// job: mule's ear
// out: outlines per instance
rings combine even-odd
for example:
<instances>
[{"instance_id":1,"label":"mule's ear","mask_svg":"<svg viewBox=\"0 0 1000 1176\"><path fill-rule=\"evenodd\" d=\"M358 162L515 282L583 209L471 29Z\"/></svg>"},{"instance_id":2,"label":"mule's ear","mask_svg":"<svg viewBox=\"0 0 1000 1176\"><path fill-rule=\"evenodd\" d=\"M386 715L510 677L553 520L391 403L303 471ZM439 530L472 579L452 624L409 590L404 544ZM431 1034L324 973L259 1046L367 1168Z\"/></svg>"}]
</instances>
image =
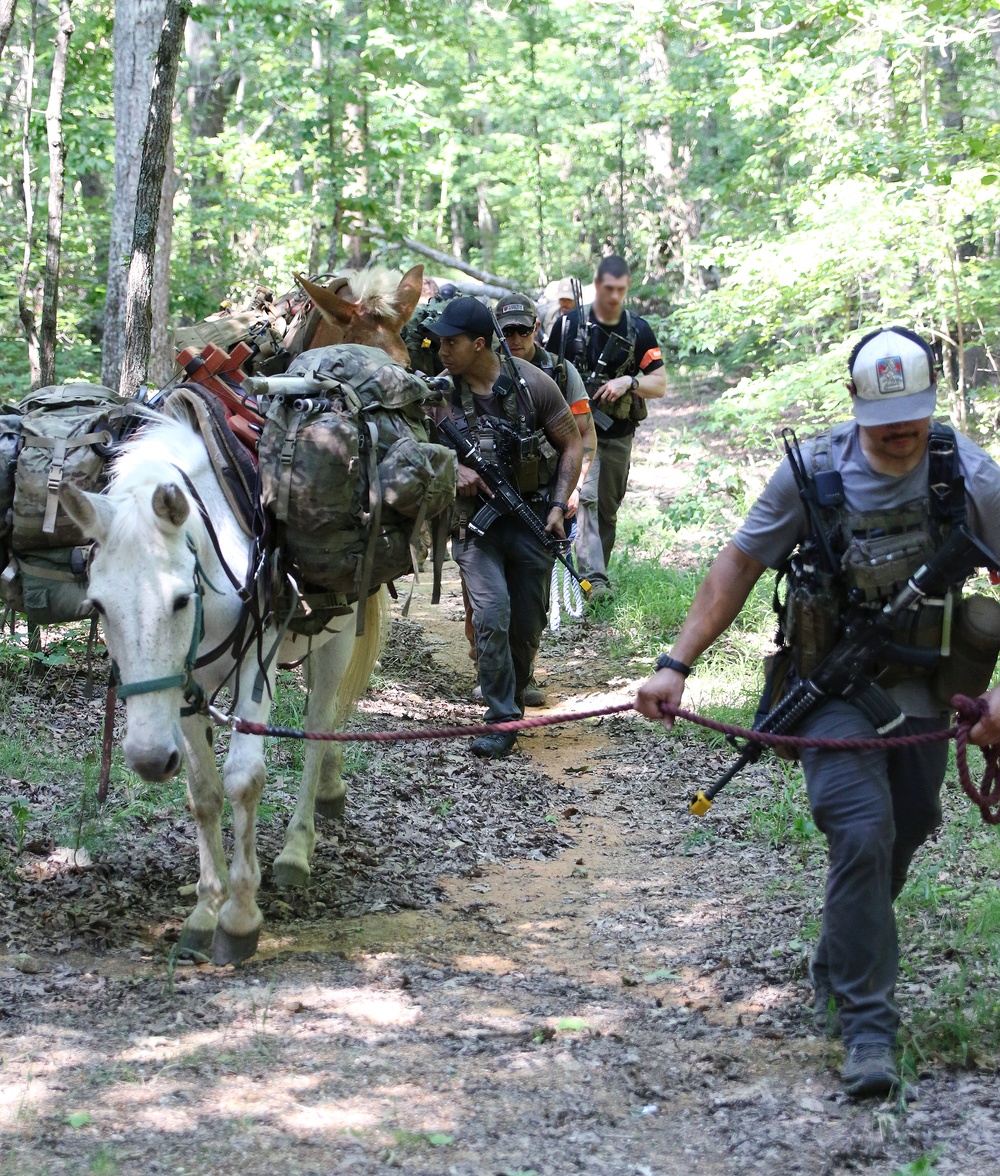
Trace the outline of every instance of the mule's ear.
<instances>
[{"instance_id":1,"label":"mule's ear","mask_svg":"<svg viewBox=\"0 0 1000 1176\"><path fill-rule=\"evenodd\" d=\"M104 542L113 519L114 509L106 497L101 495L84 491L68 481L64 481L60 487L59 500L62 507L87 538L100 543Z\"/></svg>"},{"instance_id":2,"label":"mule's ear","mask_svg":"<svg viewBox=\"0 0 1000 1176\"><path fill-rule=\"evenodd\" d=\"M398 312L396 326L400 328L408 322L417 306L422 293L424 269L423 264L418 264L410 269L402 278L396 291L394 299Z\"/></svg>"},{"instance_id":3,"label":"mule's ear","mask_svg":"<svg viewBox=\"0 0 1000 1176\"><path fill-rule=\"evenodd\" d=\"M353 320L357 313L357 306L353 303L349 302L327 288L318 285L296 273L294 276L301 286L305 289L324 318L336 326L345 327Z\"/></svg>"},{"instance_id":4,"label":"mule's ear","mask_svg":"<svg viewBox=\"0 0 1000 1176\"><path fill-rule=\"evenodd\" d=\"M178 529L186 520L190 512L190 505L186 496L176 484L170 483L158 485L152 496L152 507L155 515Z\"/></svg>"}]
</instances>

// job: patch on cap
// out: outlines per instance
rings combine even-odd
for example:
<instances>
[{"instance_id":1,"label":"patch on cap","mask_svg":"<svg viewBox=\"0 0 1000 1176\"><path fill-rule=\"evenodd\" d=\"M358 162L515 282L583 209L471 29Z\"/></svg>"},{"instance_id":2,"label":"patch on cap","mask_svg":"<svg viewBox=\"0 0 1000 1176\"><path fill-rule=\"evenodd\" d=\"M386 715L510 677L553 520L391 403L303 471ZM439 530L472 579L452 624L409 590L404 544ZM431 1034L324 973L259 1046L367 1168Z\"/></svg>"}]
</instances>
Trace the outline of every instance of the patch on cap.
<instances>
[{"instance_id":1,"label":"patch on cap","mask_svg":"<svg viewBox=\"0 0 1000 1176\"><path fill-rule=\"evenodd\" d=\"M888 356L876 360L876 373L878 389L882 395L891 395L900 393L905 391L905 380L902 359L898 356Z\"/></svg>"}]
</instances>

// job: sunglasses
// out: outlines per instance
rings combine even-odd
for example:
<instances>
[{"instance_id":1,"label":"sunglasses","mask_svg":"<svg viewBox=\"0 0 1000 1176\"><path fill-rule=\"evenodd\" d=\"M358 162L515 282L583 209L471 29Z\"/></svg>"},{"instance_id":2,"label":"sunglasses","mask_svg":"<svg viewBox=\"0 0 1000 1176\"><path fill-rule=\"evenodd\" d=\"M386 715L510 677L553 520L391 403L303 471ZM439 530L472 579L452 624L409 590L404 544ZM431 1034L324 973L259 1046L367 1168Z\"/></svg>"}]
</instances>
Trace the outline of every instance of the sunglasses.
<instances>
[{"instance_id":1,"label":"sunglasses","mask_svg":"<svg viewBox=\"0 0 1000 1176\"><path fill-rule=\"evenodd\" d=\"M521 325L513 325L502 328L502 332L505 338L509 338L515 335L521 338L526 338L534 333L534 327L529 327Z\"/></svg>"}]
</instances>

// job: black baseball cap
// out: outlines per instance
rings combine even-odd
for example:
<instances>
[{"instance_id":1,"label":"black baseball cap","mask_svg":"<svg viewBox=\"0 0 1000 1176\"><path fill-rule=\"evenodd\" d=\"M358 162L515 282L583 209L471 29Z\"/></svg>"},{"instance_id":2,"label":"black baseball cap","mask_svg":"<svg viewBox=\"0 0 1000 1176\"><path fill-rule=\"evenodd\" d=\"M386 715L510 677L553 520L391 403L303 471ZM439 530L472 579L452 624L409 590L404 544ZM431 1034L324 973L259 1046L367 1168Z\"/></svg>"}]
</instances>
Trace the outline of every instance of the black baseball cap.
<instances>
[{"instance_id":1,"label":"black baseball cap","mask_svg":"<svg viewBox=\"0 0 1000 1176\"><path fill-rule=\"evenodd\" d=\"M448 302L434 323L427 328L430 332L440 337L467 334L473 339L483 337L488 341L492 339L494 333L492 317L488 308L474 298L466 296Z\"/></svg>"}]
</instances>

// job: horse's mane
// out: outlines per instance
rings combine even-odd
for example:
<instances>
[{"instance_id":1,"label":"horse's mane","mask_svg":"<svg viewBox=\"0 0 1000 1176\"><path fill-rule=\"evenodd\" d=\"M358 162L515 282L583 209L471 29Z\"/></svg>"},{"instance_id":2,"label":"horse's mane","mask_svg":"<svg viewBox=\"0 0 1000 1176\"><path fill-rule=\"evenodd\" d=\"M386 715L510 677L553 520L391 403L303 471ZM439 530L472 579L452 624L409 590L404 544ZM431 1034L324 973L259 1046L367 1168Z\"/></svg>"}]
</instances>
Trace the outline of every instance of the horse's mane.
<instances>
[{"instance_id":1,"label":"horse's mane","mask_svg":"<svg viewBox=\"0 0 1000 1176\"><path fill-rule=\"evenodd\" d=\"M382 265L377 265L359 270L349 269L341 271L337 276L341 279L347 278L348 289L340 293L348 300L356 302L362 312L367 312L378 318L387 319L395 318L399 311L396 301L396 293L402 278L401 272Z\"/></svg>"},{"instance_id":2,"label":"horse's mane","mask_svg":"<svg viewBox=\"0 0 1000 1176\"><path fill-rule=\"evenodd\" d=\"M150 422L126 442L115 459L107 497L116 505L114 532L133 534L147 542L160 533L152 508L152 493L160 483L173 483L188 493L179 471L183 470L196 484L204 472L212 472L207 451L201 437L185 420L160 418ZM188 527L194 530L196 541L200 544L202 525L198 510L193 503Z\"/></svg>"}]
</instances>

